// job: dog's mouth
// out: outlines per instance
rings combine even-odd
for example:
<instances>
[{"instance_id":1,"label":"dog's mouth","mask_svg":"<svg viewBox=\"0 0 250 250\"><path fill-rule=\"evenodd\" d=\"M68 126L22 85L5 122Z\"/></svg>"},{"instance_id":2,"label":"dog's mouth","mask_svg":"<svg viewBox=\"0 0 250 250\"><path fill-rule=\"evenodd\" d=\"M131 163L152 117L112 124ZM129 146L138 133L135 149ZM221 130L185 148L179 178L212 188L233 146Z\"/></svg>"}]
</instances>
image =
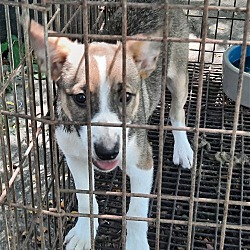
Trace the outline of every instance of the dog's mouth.
<instances>
[{"instance_id":1,"label":"dog's mouth","mask_svg":"<svg viewBox=\"0 0 250 250\"><path fill-rule=\"evenodd\" d=\"M99 170L107 172L110 171L112 171L114 169L118 166L118 161L119 161L118 159L112 160L100 160L92 159L92 161L96 168L97 167Z\"/></svg>"}]
</instances>

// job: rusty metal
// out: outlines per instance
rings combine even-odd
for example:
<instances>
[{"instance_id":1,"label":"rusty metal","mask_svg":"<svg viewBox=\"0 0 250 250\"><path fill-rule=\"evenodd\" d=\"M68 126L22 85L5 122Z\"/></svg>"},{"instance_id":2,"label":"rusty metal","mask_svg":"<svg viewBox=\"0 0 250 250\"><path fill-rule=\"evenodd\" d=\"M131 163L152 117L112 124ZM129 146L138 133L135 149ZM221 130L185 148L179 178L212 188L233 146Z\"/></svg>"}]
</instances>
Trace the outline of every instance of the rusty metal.
<instances>
[{"instance_id":1,"label":"rusty metal","mask_svg":"<svg viewBox=\"0 0 250 250\"><path fill-rule=\"evenodd\" d=\"M94 34L90 34L87 36L91 39L100 40L105 40L109 41L110 40L121 40L123 36L117 35L102 35ZM242 44L242 40L230 40L214 39L206 38L204 43L209 43L214 44L212 43L221 44L226 44L235 45ZM165 39L170 42L176 42L185 43L190 42L201 43L203 39L199 38L181 38L169 37ZM49 36L60 37L64 37L66 36L73 39L81 39L85 36L81 34L70 34L52 33L54 34L49 34ZM149 40L150 41L162 41L162 38L158 38L156 37L152 38L148 37L147 38L131 36L127 36L127 40L138 40L145 41ZM250 42L247 41L247 45L250 45Z\"/></svg>"},{"instance_id":2,"label":"rusty metal","mask_svg":"<svg viewBox=\"0 0 250 250\"><path fill-rule=\"evenodd\" d=\"M248 38L249 31L250 25L249 26L250 18L250 1L247 1L247 10L245 18L244 29L243 40L241 52L241 58L239 70L239 77L237 89L237 97L235 105L234 119L233 124L233 130L231 142L230 155L230 160L228 168L227 181L227 187L225 197L225 201L223 219L221 231L220 250L224 250L224 245L226 234L226 226L227 222L228 210L231 188L232 177L234 162L234 157L236 145L236 132L238 129L239 116L241 97L243 85L243 75L245 66L245 62L247 53L247 46L246 42Z\"/></svg>"},{"instance_id":3,"label":"rusty metal","mask_svg":"<svg viewBox=\"0 0 250 250\"><path fill-rule=\"evenodd\" d=\"M239 105L244 60L241 60L238 98L235 104L222 93L222 66L212 64L216 50L215 45L225 45L242 44L243 56L250 42L246 40L249 28L250 2L246 2L246 7L222 6L221 1L216 5L208 5L209 0L200 5L193 5L191 0L184 4L173 5L166 3L160 6L146 3L87 1L43 1L44 6L34 0L32 4L16 1L0 1L0 8L3 7L6 18L5 26L9 45L9 75L4 70L4 58L0 57L0 98L0 134L1 150L0 175L0 222L0 249L56 249L61 248L64 237L79 216L91 218L92 249L125 249L126 227L126 220L148 221L149 225L148 235L150 246L155 249L248 249L250 244L250 172L249 168L250 138L250 110ZM119 170L106 174L96 173L96 188L88 190L75 190L70 172L64 162L64 158L59 154L54 136L54 126L63 123L54 119L53 110L54 87L50 78L49 62L47 59L47 80L38 72L38 81L34 82L32 51L28 50L29 40L28 34L23 35L20 25L21 20L20 13L27 15L27 10L33 13L36 20L43 21L45 25L45 38L49 37L48 28L53 26L57 32L52 35L83 39L87 48L89 40L122 40L123 48L123 78L126 83L125 61L126 57L125 45L127 40L154 40L167 42L193 42L202 44L199 50L199 61L189 63L190 97L186 106L188 123L186 128L173 128L169 123L169 105L159 107L153 115L149 125L133 124L125 124L126 116L121 125L102 123L93 123L69 122L64 124L87 125L89 129L88 136L90 145L91 126L119 126L123 128L123 138L126 138L126 128L141 128L149 130L149 137L152 144L155 162L155 180L152 194L130 194L125 166L126 146L123 147L123 172ZM186 10L188 17L203 18L203 35L196 38L178 38L172 37L150 38L126 37L126 8L153 8L161 7L166 9L181 8ZM194 135L195 167L192 173L173 166L172 159L173 139L170 130L187 130L190 140ZM232 12L230 34L226 41L216 35L206 38L206 22L210 18L209 13L215 13L216 32L218 31L219 11ZM123 8L123 32L121 36L104 36L97 33L100 27L106 23L117 7ZM129 197L150 197L149 218L127 217L126 212ZM76 208L75 193L90 194L90 214L75 213ZM14 62L13 27L10 22L15 23L21 62L15 67ZM245 26L243 40L232 37L235 19ZM212 61L207 64L204 60L207 51L204 46L209 43L214 44ZM100 218L100 227L95 242L93 238L93 218ZM100 205L100 215L93 214L93 197L95 193ZM162 93L162 102L170 99L169 93ZM88 72L88 57L86 52L85 57L86 68ZM21 88L15 81L21 75ZM11 21L13 7L16 19ZM234 13L245 15L245 21ZM23 42L26 46L25 56L22 50ZM191 14L195 10L202 14ZM8 87L12 87L12 91L7 93ZM41 108L37 112L37 102ZM45 114L50 110L50 118ZM226 155L229 159L224 159L221 155Z\"/></svg>"},{"instance_id":4,"label":"rusty metal","mask_svg":"<svg viewBox=\"0 0 250 250\"><path fill-rule=\"evenodd\" d=\"M127 145L126 140L127 136L126 125L126 90L127 78L126 74L127 70L126 65L126 59L127 57L126 52L127 30L127 16L128 6L127 0L122 0L122 79L123 83L122 90L122 141L123 139L122 148L122 236L121 245L122 249L126 249L126 224L127 215L126 217L127 202L126 198L127 188L126 184L127 182L127 177L126 173L127 169L126 162L126 147Z\"/></svg>"},{"instance_id":5,"label":"rusty metal","mask_svg":"<svg viewBox=\"0 0 250 250\"><path fill-rule=\"evenodd\" d=\"M205 62L205 40L207 36L208 26L208 10L209 2L208 0L204 0L204 10L202 20L202 39L200 51L201 56L200 57L200 69L198 82L199 86L197 97L197 103L196 114L195 129L199 128L200 124L201 114L201 106L203 87L203 78ZM193 220L194 204L194 197L196 181L196 176L198 149L199 137L199 133L197 130L194 136L194 157L192 171L191 184L191 188L189 206L189 216L188 225L187 246L187 250L190 250L191 248L192 232L193 228L192 224Z\"/></svg>"},{"instance_id":6,"label":"rusty metal","mask_svg":"<svg viewBox=\"0 0 250 250\"><path fill-rule=\"evenodd\" d=\"M90 222L91 244L91 248L95 250L94 229L94 221L93 198L94 200L93 193L94 188L93 181L93 169L92 162L91 141L91 107L90 103L91 98L90 97L89 76L89 57L88 42L89 44L88 37L88 20L89 22L88 15L88 6L86 1L84 1L83 4L83 25L84 43L84 52L85 68L85 72L86 76L85 77L87 89L86 88L87 104L87 128L88 150L88 158L89 190L89 198Z\"/></svg>"},{"instance_id":7,"label":"rusty metal","mask_svg":"<svg viewBox=\"0 0 250 250\"><path fill-rule=\"evenodd\" d=\"M164 134L164 130L163 128L165 120L165 105L161 105L160 113L159 134L159 148L158 159L157 182L158 182L157 189L157 200L156 223L156 230L155 249L158 250L160 249L160 236L161 214L161 207L162 185L162 177L163 161L164 139L163 141ZM168 49L168 42L166 38L169 36L169 24L167 16L168 14L169 9L169 5L168 0L165 0L164 3L165 4L166 14L164 18L164 25L167 29L163 29L163 42L162 65L162 74L161 81L162 79L161 86L162 91L161 96L160 103L165 103L166 100L165 97L167 82L168 65L167 61Z\"/></svg>"}]
</instances>

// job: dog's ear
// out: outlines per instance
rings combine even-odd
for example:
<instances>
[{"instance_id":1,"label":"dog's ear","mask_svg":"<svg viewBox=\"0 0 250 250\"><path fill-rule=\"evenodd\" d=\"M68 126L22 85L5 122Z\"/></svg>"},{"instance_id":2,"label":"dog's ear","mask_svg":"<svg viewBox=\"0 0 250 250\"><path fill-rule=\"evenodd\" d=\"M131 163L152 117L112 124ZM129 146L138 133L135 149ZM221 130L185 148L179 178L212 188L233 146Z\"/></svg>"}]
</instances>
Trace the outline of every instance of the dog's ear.
<instances>
[{"instance_id":1,"label":"dog's ear","mask_svg":"<svg viewBox=\"0 0 250 250\"><path fill-rule=\"evenodd\" d=\"M156 41L140 41L131 40L127 42L127 50L133 58L140 74L143 79L147 78L156 68L159 55L160 55L161 47L161 43ZM162 32L158 30L155 34L150 34L151 37L158 37L162 36ZM146 37L146 35L142 34L140 34L136 36L139 37Z\"/></svg>"},{"instance_id":2,"label":"dog's ear","mask_svg":"<svg viewBox=\"0 0 250 250\"><path fill-rule=\"evenodd\" d=\"M72 46L73 42L71 42L68 38L62 37L49 37L48 40L48 51L50 59L51 69L51 76L53 80L57 80L61 73L62 68L70 51L70 47ZM45 49L44 34L44 30L43 26L32 20L31 20L29 29L31 46L32 46L37 57L37 59L42 71L45 71L46 67ZM54 32L50 31L48 32L52 33Z\"/></svg>"}]
</instances>

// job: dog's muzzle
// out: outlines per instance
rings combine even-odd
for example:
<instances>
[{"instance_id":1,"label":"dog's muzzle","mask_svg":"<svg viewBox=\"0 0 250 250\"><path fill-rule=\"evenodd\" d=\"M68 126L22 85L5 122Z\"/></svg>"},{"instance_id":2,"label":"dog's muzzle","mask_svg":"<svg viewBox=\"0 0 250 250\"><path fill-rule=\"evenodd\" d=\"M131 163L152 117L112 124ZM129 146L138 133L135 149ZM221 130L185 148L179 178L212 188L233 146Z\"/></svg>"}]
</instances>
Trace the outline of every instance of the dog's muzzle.
<instances>
[{"instance_id":1,"label":"dog's muzzle","mask_svg":"<svg viewBox=\"0 0 250 250\"><path fill-rule=\"evenodd\" d=\"M118 142L116 142L114 146L110 148L105 147L103 143L94 143L94 147L95 155L98 157L95 159L93 159L93 164L99 169L103 171L110 171L114 169L118 165L118 161L117 157L119 153L120 147L120 143Z\"/></svg>"}]
</instances>

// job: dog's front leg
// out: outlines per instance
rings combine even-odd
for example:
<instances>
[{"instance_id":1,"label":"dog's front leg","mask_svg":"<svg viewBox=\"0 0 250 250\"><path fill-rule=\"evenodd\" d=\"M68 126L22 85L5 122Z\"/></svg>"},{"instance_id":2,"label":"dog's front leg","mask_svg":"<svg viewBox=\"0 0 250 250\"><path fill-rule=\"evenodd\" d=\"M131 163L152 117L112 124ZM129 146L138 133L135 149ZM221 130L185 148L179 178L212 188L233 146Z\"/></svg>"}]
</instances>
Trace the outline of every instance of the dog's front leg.
<instances>
[{"instance_id":1,"label":"dog's front leg","mask_svg":"<svg viewBox=\"0 0 250 250\"><path fill-rule=\"evenodd\" d=\"M131 250L150 250L147 238L148 225L148 221L143 221L127 220L127 234L126 249ZM149 169L140 169L136 166L132 166L128 172L128 174L130 177L131 193L148 194L151 192L152 185L153 171L153 166ZM129 208L128 213L127 211L127 216L132 217L136 217L147 218L148 214L149 198L131 197Z\"/></svg>"},{"instance_id":2,"label":"dog's front leg","mask_svg":"<svg viewBox=\"0 0 250 250\"><path fill-rule=\"evenodd\" d=\"M87 250L91 249L91 234L90 219L85 217L79 217L75 227L71 229L65 238L66 249L71 250L76 249ZM89 190L89 178L88 165L87 161L85 162L81 159L71 158L67 157L67 162L74 179L76 189L83 190ZM83 213L90 214L89 195L87 194L83 194L77 193L78 205L78 212ZM98 214L98 204L94 195L93 202L93 210L94 214ZM95 237L98 226L98 219L94 217L94 235ZM93 184L93 190L94 188L94 178L92 182ZM92 172L92 176L94 176L94 172Z\"/></svg>"},{"instance_id":3,"label":"dog's front leg","mask_svg":"<svg viewBox=\"0 0 250 250\"><path fill-rule=\"evenodd\" d=\"M169 74L169 78L168 87L170 89L172 98L171 105L170 114L171 122L173 127L185 127L185 115L184 106L186 102L188 93L188 79L187 77L188 73L184 71L178 73L171 69ZM174 142L174 147L173 160L174 164L178 165L180 164L184 168L191 168L193 163L193 151L188 140L187 136L186 131L179 131L173 130ZM173 76L170 76L172 72Z\"/></svg>"}]
</instances>

